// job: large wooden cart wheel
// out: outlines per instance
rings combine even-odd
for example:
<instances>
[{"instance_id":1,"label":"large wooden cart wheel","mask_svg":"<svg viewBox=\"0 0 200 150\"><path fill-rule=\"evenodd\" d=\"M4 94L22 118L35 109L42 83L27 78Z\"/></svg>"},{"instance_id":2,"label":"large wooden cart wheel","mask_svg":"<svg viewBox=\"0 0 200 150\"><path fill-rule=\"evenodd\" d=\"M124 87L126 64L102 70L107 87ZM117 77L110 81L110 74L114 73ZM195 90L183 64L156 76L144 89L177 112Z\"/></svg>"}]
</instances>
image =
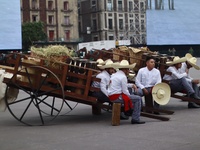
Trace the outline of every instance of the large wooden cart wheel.
<instances>
[{"instance_id":1,"label":"large wooden cart wheel","mask_svg":"<svg viewBox=\"0 0 200 150\"><path fill-rule=\"evenodd\" d=\"M48 123L57 117L61 110L63 106L65 99L64 93L64 89L59 79L53 72L46 68L39 66L31 66L33 67L24 68L19 71L15 74L13 76L7 86L5 98L7 107L11 114L19 121L27 125L43 125ZM9 100L9 91L12 87L13 88L19 89L19 94L16 100L11 102ZM19 79L15 80L20 72L24 73L22 78L21 81ZM51 114L53 115L48 115Z\"/></svg>"}]
</instances>

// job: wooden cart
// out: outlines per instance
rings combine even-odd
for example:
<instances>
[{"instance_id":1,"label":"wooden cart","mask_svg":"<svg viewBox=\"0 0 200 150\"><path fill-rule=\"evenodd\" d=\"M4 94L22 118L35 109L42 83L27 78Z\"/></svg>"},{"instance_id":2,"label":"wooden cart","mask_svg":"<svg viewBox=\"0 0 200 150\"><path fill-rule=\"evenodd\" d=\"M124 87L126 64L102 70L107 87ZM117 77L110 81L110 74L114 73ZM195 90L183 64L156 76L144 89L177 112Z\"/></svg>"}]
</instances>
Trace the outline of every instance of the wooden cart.
<instances>
[{"instance_id":1,"label":"wooden cart","mask_svg":"<svg viewBox=\"0 0 200 150\"><path fill-rule=\"evenodd\" d=\"M5 67L7 72L9 72L13 74L12 78L4 78L4 82L7 86L5 97L5 101L8 109L13 116L19 121L27 125L43 125L51 121L57 117L61 112L62 108L65 107L64 113L73 110L77 103L80 103L92 106L92 114L101 114L101 108L112 109L112 106L109 104L103 104L98 102L96 98L90 95L90 91L98 91L99 89L92 87L91 84L94 80L100 82L100 79L95 78L95 76L99 71L93 67L97 65L93 62L81 60L76 61L72 60L67 63L57 62L51 62L51 60L41 59L37 62L27 59L29 56L18 54L9 57L6 62L10 67ZM8 92L10 88L15 88L20 90L20 94L16 100L10 102ZM141 115L144 116L162 120L165 121L169 120L169 118L146 113L142 111Z\"/></svg>"}]
</instances>

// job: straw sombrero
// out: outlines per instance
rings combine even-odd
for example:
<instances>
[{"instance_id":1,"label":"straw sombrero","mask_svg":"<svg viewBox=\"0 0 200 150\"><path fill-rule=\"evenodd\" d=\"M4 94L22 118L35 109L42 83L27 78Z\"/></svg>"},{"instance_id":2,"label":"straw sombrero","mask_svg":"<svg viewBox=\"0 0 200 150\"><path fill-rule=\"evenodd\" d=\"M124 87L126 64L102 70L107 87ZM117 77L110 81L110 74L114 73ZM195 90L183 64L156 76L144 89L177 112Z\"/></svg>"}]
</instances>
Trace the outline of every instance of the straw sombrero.
<instances>
[{"instance_id":1,"label":"straw sombrero","mask_svg":"<svg viewBox=\"0 0 200 150\"><path fill-rule=\"evenodd\" d=\"M169 61L165 63L168 65L172 65L184 62L187 60L186 57L184 57L180 58L179 56L175 56L173 59L173 61Z\"/></svg>"},{"instance_id":2,"label":"straw sombrero","mask_svg":"<svg viewBox=\"0 0 200 150\"><path fill-rule=\"evenodd\" d=\"M110 59L106 60L104 65L98 65L96 66L100 68L100 69L113 68L114 68L113 63L114 62Z\"/></svg>"},{"instance_id":3,"label":"straw sombrero","mask_svg":"<svg viewBox=\"0 0 200 150\"><path fill-rule=\"evenodd\" d=\"M165 105L169 102L171 95L171 90L169 85L165 83L159 83L155 85L152 90L152 94L153 98L157 103L161 105Z\"/></svg>"},{"instance_id":4,"label":"straw sombrero","mask_svg":"<svg viewBox=\"0 0 200 150\"><path fill-rule=\"evenodd\" d=\"M119 63L120 62L114 63L113 64L114 67L119 69L122 68L126 68L133 69L136 65L136 63L130 64L129 63L127 60L123 60Z\"/></svg>"},{"instance_id":5,"label":"straw sombrero","mask_svg":"<svg viewBox=\"0 0 200 150\"><path fill-rule=\"evenodd\" d=\"M106 63L102 60L104 59L97 59L96 63L99 65L102 65Z\"/></svg>"},{"instance_id":6,"label":"straw sombrero","mask_svg":"<svg viewBox=\"0 0 200 150\"><path fill-rule=\"evenodd\" d=\"M193 67L198 70L200 70L200 67L196 65L197 61L198 60L189 53L188 52L185 56L187 60L188 63Z\"/></svg>"}]
</instances>

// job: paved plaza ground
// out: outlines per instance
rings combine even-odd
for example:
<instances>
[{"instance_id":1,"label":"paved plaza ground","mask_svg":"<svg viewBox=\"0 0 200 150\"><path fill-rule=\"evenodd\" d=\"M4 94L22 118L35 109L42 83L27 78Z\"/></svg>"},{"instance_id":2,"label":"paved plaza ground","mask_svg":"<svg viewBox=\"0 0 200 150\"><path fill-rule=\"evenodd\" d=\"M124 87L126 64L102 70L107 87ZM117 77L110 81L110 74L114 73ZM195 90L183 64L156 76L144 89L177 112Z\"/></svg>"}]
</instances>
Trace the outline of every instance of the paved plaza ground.
<instances>
[{"instance_id":1,"label":"paved plaza ground","mask_svg":"<svg viewBox=\"0 0 200 150\"><path fill-rule=\"evenodd\" d=\"M54 120L53 125L41 126L27 126L20 123L12 117L8 111L4 112L0 112L0 150L200 150L200 109L187 109L187 102L183 102L180 100L172 98L169 103L161 108L175 111L174 115L168 115L171 119L166 122L145 117L141 117L142 120L146 121L146 124L140 125L134 125L130 124L130 121L121 121L121 126L111 126L111 113L104 112L99 116L93 116L91 112L91 107L86 105L78 104L76 108L66 116L60 116ZM191 70L192 76L195 77L199 77L199 73L195 70Z\"/></svg>"}]
</instances>

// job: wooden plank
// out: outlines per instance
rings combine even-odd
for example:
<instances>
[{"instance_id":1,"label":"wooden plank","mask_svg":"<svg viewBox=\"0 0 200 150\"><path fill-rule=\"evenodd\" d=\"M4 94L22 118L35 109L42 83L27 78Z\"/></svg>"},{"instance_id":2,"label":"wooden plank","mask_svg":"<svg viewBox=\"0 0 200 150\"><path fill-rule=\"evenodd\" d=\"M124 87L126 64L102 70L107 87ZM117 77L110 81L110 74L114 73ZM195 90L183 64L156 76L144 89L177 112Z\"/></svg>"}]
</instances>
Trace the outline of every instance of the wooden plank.
<instances>
[{"instance_id":1,"label":"wooden plank","mask_svg":"<svg viewBox=\"0 0 200 150\"><path fill-rule=\"evenodd\" d=\"M113 103L112 110L112 120L111 124L114 126L116 126L120 125L120 119L121 107L121 103Z\"/></svg>"},{"instance_id":2,"label":"wooden plank","mask_svg":"<svg viewBox=\"0 0 200 150\"><path fill-rule=\"evenodd\" d=\"M151 114L149 113L141 112L141 116L148 117L148 118L157 119L163 121L168 121L171 119L168 117L163 117L165 116Z\"/></svg>"}]
</instances>

